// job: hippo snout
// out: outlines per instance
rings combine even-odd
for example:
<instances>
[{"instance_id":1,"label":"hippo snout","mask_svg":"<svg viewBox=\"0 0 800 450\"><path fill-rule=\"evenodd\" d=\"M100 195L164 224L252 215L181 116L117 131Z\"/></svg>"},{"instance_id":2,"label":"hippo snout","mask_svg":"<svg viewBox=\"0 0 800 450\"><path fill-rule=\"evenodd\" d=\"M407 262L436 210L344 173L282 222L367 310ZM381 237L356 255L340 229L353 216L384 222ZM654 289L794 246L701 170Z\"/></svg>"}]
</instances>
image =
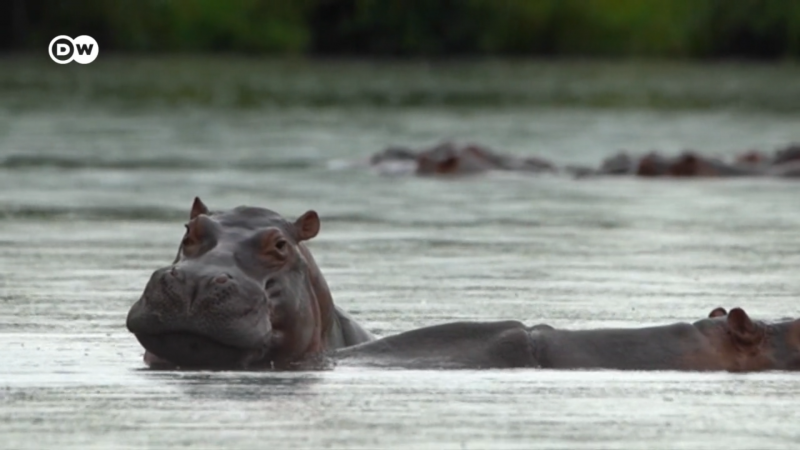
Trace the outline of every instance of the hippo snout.
<instances>
[{"instance_id":1,"label":"hippo snout","mask_svg":"<svg viewBox=\"0 0 800 450\"><path fill-rule=\"evenodd\" d=\"M180 282L184 282L185 278L184 276L184 272L180 270L177 267L173 266L169 268L160 269L154 272L153 276L164 276L163 272L168 271L168 275L173 278Z\"/></svg>"},{"instance_id":2,"label":"hippo snout","mask_svg":"<svg viewBox=\"0 0 800 450\"><path fill-rule=\"evenodd\" d=\"M242 274L210 267L191 267L169 266L153 272L140 299L129 310L126 323L127 327L147 350L160 357L178 365L191 366L235 365L235 361L261 356L269 350L272 333L267 297L262 286Z\"/></svg>"},{"instance_id":3,"label":"hippo snout","mask_svg":"<svg viewBox=\"0 0 800 450\"><path fill-rule=\"evenodd\" d=\"M228 271L216 270L212 268L200 272L185 268L173 266L156 270L152 275L141 298L152 310L164 314L173 315L206 316L211 310L220 309L234 311L237 307L247 303L258 303L258 298L264 296L263 292L254 286L246 286L247 279L243 283Z\"/></svg>"},{"instance_id":4,"label":"hippo snout","mask_svg":"<svg viewBox=\"0 0 800 450\"><path fill-rule=\"evenodd\" d=\"M209 271L209 273L200 275L188 273L186 269L179 268L174 266L155 271L152 277L157 279L157 282L161 282L169 287L180 288L185 288L187 283L190 283L192 278L196 279L197 284L201 284L205 283L207 289L213 289L218 286L227 284L235 278L228 272L219 272ZM228 288L235 288L235 282L225 287Z\"/></svg>"}]
</instances>

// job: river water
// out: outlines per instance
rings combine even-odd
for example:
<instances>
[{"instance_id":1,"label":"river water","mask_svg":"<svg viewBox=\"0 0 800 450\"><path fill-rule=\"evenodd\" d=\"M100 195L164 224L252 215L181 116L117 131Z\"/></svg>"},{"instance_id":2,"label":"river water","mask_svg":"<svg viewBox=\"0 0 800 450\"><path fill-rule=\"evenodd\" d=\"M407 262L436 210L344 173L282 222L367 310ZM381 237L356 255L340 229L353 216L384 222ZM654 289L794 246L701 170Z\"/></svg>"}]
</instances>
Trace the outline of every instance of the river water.
<instances>
[{"instance_id":1,"label":"river water","mask_svg":"<svg viewBox=\"0 0 800 450\"><path fill-rule=\"evenodd\" d=\"M561 63L342 63L276 62L240 59L100 59L95 65L62 67L29 58L0 60L0 449L166 448L575 448L796 449L800 379L793 374L713 374L594 371L408 371L344 369L302 373L152 372L143 369L141 348L124 327L125 315L153 271L173 258L193 197L198 194L213 210L244 204L269 207L291 218L315 208L322 217L322 233L310 245L339 304L373 332L383 335L446 321L511 319L563 327L634 326L696 320L717 306L745 308L752 316L775 318L798 313L800 250L798 184L783 180L654 181L496 175L460 180L386 178L361 170L342 170L340 162L364 157L390 144L427 145L443 139L474 140L511 153L543 156L557 163L595 164L618 149L677 151L691 147L722 156L753 147L768 149L800 139L800 68L776 66Z\"/></svg>"}]
</instances>

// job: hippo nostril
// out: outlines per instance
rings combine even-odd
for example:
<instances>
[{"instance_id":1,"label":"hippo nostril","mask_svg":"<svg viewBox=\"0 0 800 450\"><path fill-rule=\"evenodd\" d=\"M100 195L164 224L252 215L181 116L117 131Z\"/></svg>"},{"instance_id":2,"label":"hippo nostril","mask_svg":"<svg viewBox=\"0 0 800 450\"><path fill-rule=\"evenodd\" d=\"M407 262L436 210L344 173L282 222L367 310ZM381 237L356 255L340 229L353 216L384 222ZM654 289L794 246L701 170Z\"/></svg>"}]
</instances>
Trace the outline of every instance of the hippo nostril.
<instances>
[{"instance_id":1,"label":"hippo nostril","mask_svg":"<svg viewBox=\"0 0 800 450\"><path fill-rule=\"evenodd\" d=\"M218 276L214 278L214 282L218 284L223 284L227 283L231 278L232 280L232 276L226 273L224 274L218 275Z\"/></svg>"},{"instance_id":2,"label":"hippo nostril","mask_svg":"<svg viewBox=\"0 0 800 450\"><path fill-rule=\"evenodd\" d=\"M183 272L179 270L175 267L174 266L170 269L169 274L170 276L182 282L184 278L184 276Z\"/></svg>"}]
</instances>

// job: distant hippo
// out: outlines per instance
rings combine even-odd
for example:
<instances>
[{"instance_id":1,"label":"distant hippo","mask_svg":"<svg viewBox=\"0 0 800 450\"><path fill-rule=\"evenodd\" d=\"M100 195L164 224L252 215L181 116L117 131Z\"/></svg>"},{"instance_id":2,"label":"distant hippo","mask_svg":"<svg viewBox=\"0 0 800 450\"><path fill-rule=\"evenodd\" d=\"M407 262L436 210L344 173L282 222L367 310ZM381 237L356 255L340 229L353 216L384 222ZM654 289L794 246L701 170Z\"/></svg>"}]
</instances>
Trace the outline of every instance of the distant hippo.
<instances>
[{"instance_id":1,"label":"distant hippo","mask_svg":"<svg viewBox=\"0 0 800 450\"><path fill-rule=\"evenodd\" d=\"M693 151L686 151L676 156L666 156L656 152L652 152L639 156L632 156L624 151L604 160L598 169L579 167L573 168L569 171L578 177L608 175L624 175L648 178L670 177L677 178L693 178L763 176L768 174L766 170L743 159L739 162L730 164L715 158L705 157ZM748 155L748 159L755 159L756 155Z\"/></svg>"},{"instance_id":2,"label":"distant hippo","mask_svg":"<svg viewBox=\"0 0 800 450\"><path fill-rule=\"evenodd\" d=\"M761 175L760 171L750 167L730 164L718 159L705 157L694 151L685 151L674 157L666 157L656 153L649 153L640 159L635 170L636 175L642 177L722 177L755 176Z\"/></svg>"},{"instance_id":3,"label":"distant hippo","mask_svg":"<svg viewBox=\"0 0 800 450\"><path fill-rule=\"evenodd\" d=\"M758 170L769 176L784 178L793 178L800 177L800 144L790 144L789 146L776 150L773 156L769 156L759 151L750 151L738 156L736 160L738 165L744 166Z\"/></svg>"},{"instance_id":4,"label":"distant hippo","mask_svg":"<svg viewBox=\"0 0 800 450\"><path fill-rule=\"evenodd\" d=\"M469 145L460 147L451 142L447 142L418 153L416 157L417 166L416 175L466 175L486 172L492 170L502 169L501 158L488 150L475 145Z\"/></svg>"},{"instance_id":5,"label":"distant hippo","mask_svg":"<svg viewBox=\"0 0 800 450\"><path fill-rule=\"evenodd\" d=\"M749 150L745 152L736 156L735 159L735 163L739 165L754 166L764 165L762 164L768 163L769 157L763 153L757 150Z\"/></svg>"},{"instance_id":6,"label":"distant hippo","mask_svg":"<svg viewBox=\"0 0 800 450\"><path fill-rule=\"evenodd\" d=\"M196 197L174 263L153 272L140 299L130 308L126 325L145 349L145 362L152 367L215 368L284 368L311 355L374 340L374 336L359 325L346 313L334 305L327 283L304 242L315 237L321 228L317 212L309 211L292 223L269 209L241 206L228 211L212 212Z\"/></svg>"},{"instance_id":7,"label":"distant hippo","mask_svg":"<svg viewBox=\"0 0 800 450\"><path fill-rule=\"evenodd\" d=\"M795 162L800 162L800 143L793 143L782 149L777 150L772 160L772 164L777 165Z\"/></svg>"},{"instance_id":8,"label":"distant hippo","mask_svg":"<svg viewBox=\"0 0 800 450\"><path fill-rule=\"evenodd\" d=\"M544 160L534 157L519 157L497 153L483 146L476 144L459 145L452 142L444 142L430 148L417 151L404 147L390 147L370 157L370 165L383 174L414 174L420 176L451 176L480 174L492 171L540 172L556 172L555 166Z\"/></svg>"},{"instance_id":9,"label":"distant hippo","mask_svg":"<svg viewBox=\"0 0 800 450\"><path fill-rule=\"evenodd\" d=\"M694 151L685 151L674 157L665 156L655 152L649 153L637 158L633 158L624 153L605 160L596 174L616 175L623 174L634 174L640 177L677 177L688 178L731 177L795 177L800 176L800 145L795 144L777 151L773 157L769 157L759 151L753 150L748 151L738 156L730 163L717 158L705 157Z\"/></svg>"},{"instance_id":10,"label":"distant hippo","mask_svg":"<svg viewBox=\"0 0 800 450\"><path fill-rule=\"evenodd\" d=\"M742 308L734 308L730 312L718 307L706 318L695 322L638 328L562 330L546 325L528 327L517 321L485 322L456 322L417 329L356 346L338 350L333 355L339 365L359 365L419 369L478 369L501 368L653 370L753 372L775 370L800 371L800 320L788 319L772 323L751 320Z\"/></svg>"},{"instance_id":11,"label":"distant hippo","mask_svg":"<svg viewBox=\"0 0 800 450\"><path fill-rule=\"evenodd\" d=\"M696 152L691 151L687 151L670 160L667 169L667 175L675 177L725 177L756 176L763 175L760 171L749 168L727 163L718 159L705 157L700 155Z\"/></svg>"}]
</instances>

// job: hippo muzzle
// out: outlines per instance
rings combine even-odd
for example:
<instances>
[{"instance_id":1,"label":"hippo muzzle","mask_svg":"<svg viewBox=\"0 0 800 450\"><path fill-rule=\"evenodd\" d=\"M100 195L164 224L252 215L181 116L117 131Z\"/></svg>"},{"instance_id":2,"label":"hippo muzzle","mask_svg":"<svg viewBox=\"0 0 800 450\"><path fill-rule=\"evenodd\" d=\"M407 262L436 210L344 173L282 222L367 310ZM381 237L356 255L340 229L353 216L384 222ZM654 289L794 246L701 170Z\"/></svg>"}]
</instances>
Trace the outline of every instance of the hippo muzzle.
<instances>
[{"instance_id":1,"label":"hippo muzzle","mask_svg":"<svg viewBox=\"0 0 800 450\"><path fill-rule=\"evenodd\" d=\"M329 289L312 256L303 243L316 236L320 227L319 216L311 209L291 223L276 212L262 208L242 206L226 211L211 211L196 197L173 264L153 272L140 298L131 308L127 317L127 326L146 350L144 361L151 367L198 369L285 369L325 350L341 333Z\"/></svg>"},{"instance_id":2,"label":"hippo muzzle","mask_svg":"<svg viewBox=\"0 0 800 450\"><path fill-rule=\"evenodd\" d=\"M147 351L179 367L239 367L250 366L262 360L267 360L274 335L270 320L268 296L263 287L240 271L230 266L223 267L205 266L196 262L187 262L169 266L156 270L150 278L140 299L133 305L128 314L126 324L129 329Z\"/></svg>"}]
</instances>

